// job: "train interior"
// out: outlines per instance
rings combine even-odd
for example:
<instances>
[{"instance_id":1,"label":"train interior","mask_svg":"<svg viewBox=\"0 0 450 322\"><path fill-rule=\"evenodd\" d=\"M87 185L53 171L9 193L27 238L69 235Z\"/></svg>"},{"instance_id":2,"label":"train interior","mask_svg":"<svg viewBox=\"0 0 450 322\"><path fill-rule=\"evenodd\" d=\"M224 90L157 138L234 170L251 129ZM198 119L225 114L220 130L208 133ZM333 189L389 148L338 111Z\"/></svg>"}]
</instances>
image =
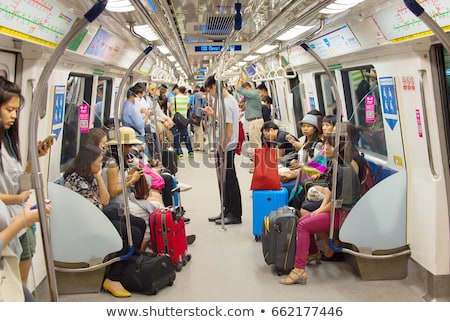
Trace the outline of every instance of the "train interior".
<instances>
[{"instance_id":1,"label":"train interior","mask_svg":"<svg viewBox=\"0 0 450 322\"><path fill-rule=\"evenodd\" d=\"M196 242L188 247L192 258L178 273L174 284L151 296L134 293L129 301L177 302L264 301L282 302L321 301L413 302L450 300L450 59L449 51L450 7L444 0L420 2L444 32L434 34L413 15L402 1L353 0L173 1L109 1L104 11L95 19L90 8L103 5L105 1L35 0L0 4L0 17L9 24L0 23L0 68L8 79L21 85L26 104L20 114L21 152L32 160L34 167L30 182L33 188L42 175L44 188L33 195L40 207L45 194L55 201L51 221L37 226L38 244L28 284L38 301L84 302L89 301L124 301L101 291L105 259L120 246L117 235L107 229L96 235L104 220L100 211L83 198L66 192L55 183L77 154L85 131L102 125L107 119L118 118L127 88L138 82L193 87L215 73L218 82L233 90L241 77L255 86L265 84L273 100L271 117L281 129L299 137L302 133L297 124L309 110L318 110L324 115L338 114L341 118L363 128L358 146L371 167L376 183L352 208L339 233L339 238L344 244L344 261L313 263L307 266L308 285L286 287L278 283L279 277L264 261L260 242L252 232L253 194L250 188L252 162L244 149L235 161L242 197L244 219L241 225L216 225L206 219L220 213L221 204L214 155L216 128L208 128L205 140L212 149L178 161L177 181L192 185L192 190L180 193L178 198L191 221L186 227L187 233L196 235ZM48 156L39 159L29 143L46 137L50 132L57 136Z\"/></svg>"}]
</instances>

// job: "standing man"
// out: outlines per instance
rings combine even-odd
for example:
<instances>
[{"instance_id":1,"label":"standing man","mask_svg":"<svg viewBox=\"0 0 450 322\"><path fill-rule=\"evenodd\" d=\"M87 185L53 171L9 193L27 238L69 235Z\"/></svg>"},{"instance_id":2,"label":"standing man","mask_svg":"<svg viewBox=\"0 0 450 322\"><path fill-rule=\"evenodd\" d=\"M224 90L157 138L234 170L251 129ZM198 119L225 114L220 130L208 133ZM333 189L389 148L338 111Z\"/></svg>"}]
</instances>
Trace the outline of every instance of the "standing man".
<instances>
[{"instance_id":1,"label":"standing man","mask_svg":"<svg viewBox=\"0 0 450 322\"><path fill-rule=\"evenodd\" d=\"M152 114L152 109L146 109L144 116L140 114L135 107L135 102L136 98L142 98L144 93L144 88L137 84L127 90L127 99L123 106L121 121L123 126L133 128L136 134L136 136L146 147L145 140L145 125ZM147 148L144 152L148 158L151 159L151 156Z\"/></svg>"},{"instance_id":2,"label":"standing man","mask_svg":"<svg viewBox=\"0 0 450 322\"><path fill-rule=\"evenodd\" d=\"M220 137L220 146L224 148L218 151L216 166L218 170L224 166L224 157L226 152L226 161L225 180L223 188L223 200L222 204L224 213L224 224L242 224L242 205L240 188L236 173L234 159L238 143L239 117L239 108L236 99L223 87L223 96L225 112L225 137ZM205 89L214 97L216 94L216 83L214 75L208 77L204 84ZM209 221L213 221L217 224L222 224L221 216L208 218Z\"/></svg>"},{"instance_id":3,"label":"standing man","mask_svg":"<svg viewBox=\"0 0 450 322\"><path fill-rule=\"evenodd\" d=\"M252 85L248 82L243 82L241 73L238 83L237 81L237 92L245 97L245 119L247 120L249 128L249 142L252 149L256 148L261 147L261 129L264 122L262 115L261 102L261 97L258 90L252 88ZM253 174L253 168L248 171Z\"/></svg>"},{"instance_id":4,"label":"standing man","mask_svg":"<svg viewBox=\"0 0 450 322\"><path fill-rule=\"evenodd\" d=\"M181 142L184 141L188 150L189 158L194 158L194 154L188 132L188 128L179 128L175 123L171 130L174 137L174 146L177 152L179 160L182 160L184 156L183 151L181 146ZM180 92L176 95L170 100L170 106L169 106L173 116L177 111L183 116L187 118L187 114L189 98L186 94L186 89L184 86L180 86L177 90Z\"/></svg>"}]
</instances>

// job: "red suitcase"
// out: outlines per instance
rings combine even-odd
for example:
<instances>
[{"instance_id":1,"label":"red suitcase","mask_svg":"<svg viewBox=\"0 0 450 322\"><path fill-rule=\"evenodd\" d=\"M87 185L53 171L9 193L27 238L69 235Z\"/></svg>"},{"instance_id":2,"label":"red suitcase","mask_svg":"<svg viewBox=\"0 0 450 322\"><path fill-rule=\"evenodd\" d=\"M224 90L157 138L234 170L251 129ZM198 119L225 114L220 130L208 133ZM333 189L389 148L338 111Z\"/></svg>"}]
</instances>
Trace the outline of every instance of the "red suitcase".
<instances>
[{"instance_id":1,"label":"red suitcase","mask_svg":"<svg viewBox=\"0 0 450 322\"><path fill-rule=\"evenodd\" d=\"M155 210L150 217L151 243L152 250L156 253L161 254L168 254L170 257L175 267L176 271L180 271L182 267L190 260L191 255L187 253L187 244L184 219L178 212L178 207L175 208L175 214L172 207L166 207Z\"/></svg>"}]
</instances>

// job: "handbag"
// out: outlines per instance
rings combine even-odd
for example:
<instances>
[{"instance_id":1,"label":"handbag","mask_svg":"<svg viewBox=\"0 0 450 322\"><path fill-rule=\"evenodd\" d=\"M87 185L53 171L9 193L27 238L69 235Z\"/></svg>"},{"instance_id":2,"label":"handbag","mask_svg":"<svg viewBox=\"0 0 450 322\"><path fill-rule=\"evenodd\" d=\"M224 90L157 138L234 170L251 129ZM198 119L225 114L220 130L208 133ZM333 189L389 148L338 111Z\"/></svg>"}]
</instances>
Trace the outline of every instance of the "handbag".
<instances>
[{"instance_id":1,"label":"handbag","mask_svg":"<svg viewBox=\"0 0 450 322\"><path fill-rule=\"evenodd\" d=\"M180 113L176 111L176 97L174 97L175 113L173 117L173 121L176 126L180 129L186 129L189 123L189 120Z\"/></svg>"},{"instance_id":2,"label":"handbag","mask_svg":"<svg viewBox=\"0 0 450 322\"><path fill-rule=\"evenodd\" d=\"M22 282L20 275L19 264L19 260L15 253L8 246L3 249L1 253L0 266L0 302L23 302L25 301L23 289Z\"/></svg>"},{"instance_id":3,"label":"handbag","mask_svg":"<svg viewBox=\"0 0 450 322\"><path fill-rule=\"evenodd\" d=\"M134 185L135 191L135 195L136 199L140 200L144 200L148 198L149 196L149 187L145 176L143 175L141 175L139 179Z\"/></svg>"},{"instance_id":4,"label":"handbag","mask_svg":"<svg viewBox=\"0 0 450 322\"><path fill-rule=\"evenodd\" d=\"M255 149L254 162L255 165L250 190L281 190L281 185L278 173L277 160L277 148L272 148L264 147Z\"/></svg>"}]
</instances>

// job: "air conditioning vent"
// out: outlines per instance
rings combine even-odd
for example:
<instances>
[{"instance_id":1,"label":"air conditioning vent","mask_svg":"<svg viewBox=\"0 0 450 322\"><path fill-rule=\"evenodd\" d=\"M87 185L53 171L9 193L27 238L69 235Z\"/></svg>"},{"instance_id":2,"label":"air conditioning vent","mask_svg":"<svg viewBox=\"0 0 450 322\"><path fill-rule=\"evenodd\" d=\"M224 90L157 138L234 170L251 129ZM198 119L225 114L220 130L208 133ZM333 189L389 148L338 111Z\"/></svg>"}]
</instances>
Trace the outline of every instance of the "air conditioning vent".
<instances>
[{"instance_id":1,"label":"air conditioning vent","mask_svg":"<svg viewBox=\"0 0 450 322\"><path fill-rule=\"evenodd\" d=\"M202 33L204 37L214 40L225 40L228 35L233 31L234 25L234 15L208 15L205 20L206 24L202 28Z\"/></svg>"}]
</instances>

